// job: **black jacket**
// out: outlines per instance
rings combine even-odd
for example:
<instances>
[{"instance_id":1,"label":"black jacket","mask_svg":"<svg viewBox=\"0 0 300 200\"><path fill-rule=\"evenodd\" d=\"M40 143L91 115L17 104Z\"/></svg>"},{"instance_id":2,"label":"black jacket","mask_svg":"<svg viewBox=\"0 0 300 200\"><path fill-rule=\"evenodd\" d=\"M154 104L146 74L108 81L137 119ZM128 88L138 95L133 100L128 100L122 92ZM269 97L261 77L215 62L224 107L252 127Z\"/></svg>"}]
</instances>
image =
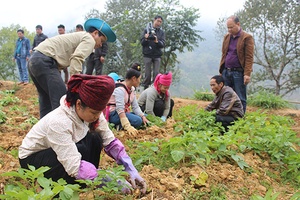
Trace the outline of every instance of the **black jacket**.
<instances>
[{"instance_id":1,"label":"black jacket","mask_svg":"<svg viewBox=\"0 0 300 200\"><path fill-rule=\"evenodd\" d=\"M94 54L94 60L96 60L100 59L101 56L105 57L108 51L108 46L107 42L103 42L105 43L102 43L102 47L96 48Z\"/></svg>"},{"instance_id":2,"label":"black jacket","mask_svg":"<svg viewBox=\"0 0 300 200\"><path fill-rule=\"evenodd\" d=\"M39 35L37 34L35 35L32 47L32 50L37 46L43 41L48 38L48 36L42 33Z\"/></svg>"},{"instance_id":3,"label":"black jacket","mask_svg":"<svg viewBox=\"0 0 300 200\"><path fill-rule=\"evenodd\" d=\"M144 37L147 32L147 29L144 30L142 34L141 40L141 44L143 49L143 53L144 57L154 58L158 58L162 56L162 48L166 47L165 46L165 35L164 31L160 28L155 28L155 32L158 39L158 43L155 43L154 40L145 39L145 37Z\"/></svg>"}]
</instances>

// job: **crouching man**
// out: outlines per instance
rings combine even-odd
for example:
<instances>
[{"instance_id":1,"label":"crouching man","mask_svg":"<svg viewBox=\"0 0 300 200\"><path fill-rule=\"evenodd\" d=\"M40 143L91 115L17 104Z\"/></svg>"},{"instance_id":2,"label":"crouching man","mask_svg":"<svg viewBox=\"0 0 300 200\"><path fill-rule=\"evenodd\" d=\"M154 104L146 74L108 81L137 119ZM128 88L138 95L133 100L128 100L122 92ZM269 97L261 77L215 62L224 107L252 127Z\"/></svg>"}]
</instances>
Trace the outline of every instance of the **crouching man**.
<instances>
[{"instance_id":1,"label":"crouching man","mask_svg":"<svg viewBox=\"0 0 300 200\"><path fill-rule=\"evenodd\" d=\"M242 118L244 115L243 106L240 99L231 87L227 86L224 85L224 81L223 77L219 75L214 75L210 80L210 86L212 90L215 94L215 98L213 100L205 109L205 110L210 111L216 110L216 122L221 122L226 131L228 130L228 126L233 122L239 118Z\"/></svg>"}]
</instances>

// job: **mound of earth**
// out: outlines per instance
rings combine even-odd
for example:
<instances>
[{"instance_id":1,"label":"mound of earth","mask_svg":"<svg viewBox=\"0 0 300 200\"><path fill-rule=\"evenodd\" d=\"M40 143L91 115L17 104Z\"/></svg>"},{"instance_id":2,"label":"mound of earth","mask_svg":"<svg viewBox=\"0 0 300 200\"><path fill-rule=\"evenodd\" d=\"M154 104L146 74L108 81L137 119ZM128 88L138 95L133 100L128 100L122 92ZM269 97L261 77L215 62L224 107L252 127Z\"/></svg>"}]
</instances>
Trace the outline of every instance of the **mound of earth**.
<instances>
[{"instance_id":1,"label":"mound of earth","mask_svg":"<svg viewBox=\"0 0 300 200\"><path fill-rule=\"evenodd\" d=\"M275 165L271 163L267 155L263 157L258 155L251 151L243 155L244 159L252 168L255 173L248 173L242 170L236 165L230 164L224 160L217 161L213 161L207 166L193 165L189 167L182 167L178 169L171 168L166 171L162 171L151 165L145 165L140 172L141 176L147 181L148 187L148 192L145 196L141 197L137 194L132 198L145 200L160 199L182 200L188 194L206 192L214 192L211 186L220 186L224 188L223 194L229 199L249 199L250 195L257 194L264 195L267 191L266 185L272 185L273 190L280 193L279 199L289 199L295 192L293 188L288 185L283 185L280 179L271 177L270 174L278 174ZM6 152L17 150L24 137L31 127L23 123L33 117L39 119L39 112L36 89L32 83L25 86L20 86L13 82L7 81L1 81L0 88L1 91L8 90L15 90L15 96L20 99L18 105L13 109L8 106L2 107L7 116L7 120L5 124L0 124L0 174L5 172L19 169L19 164L18 159ZM115 133L118 138L125 143L126 140L143 141L151 140L154 138L169 138L174 137L177 133L173 129L174 119L168 119L165 127L161 128L154 126L147 128L147 130L139 130L139 134L134 137L126 135L126 133L121 131ZM293 128L300 137L300 131L299 127L300 121L300 110L284 109L280 110L266 110L266 112L279 115L291 116L296 122ZM175 103L174 112L179 108L186 105L195 104L200 107L204 107L210 102L199 101L188 99L174 98ZM191 175L197 177L200 173L206 171L208 179L205 185L201 185L193 184L190 179ZM105 168L113 165L114 161L102 152L100 167ZM0 176L0 194L3 194L3 188L7 180ZM257 110L257 108L249 107L248 112ZM83 195L82 199L90 198ZM116 199L121 199L119 195ZM201 199L210 199L204 197Z\"/></svg>"}]
</instances>

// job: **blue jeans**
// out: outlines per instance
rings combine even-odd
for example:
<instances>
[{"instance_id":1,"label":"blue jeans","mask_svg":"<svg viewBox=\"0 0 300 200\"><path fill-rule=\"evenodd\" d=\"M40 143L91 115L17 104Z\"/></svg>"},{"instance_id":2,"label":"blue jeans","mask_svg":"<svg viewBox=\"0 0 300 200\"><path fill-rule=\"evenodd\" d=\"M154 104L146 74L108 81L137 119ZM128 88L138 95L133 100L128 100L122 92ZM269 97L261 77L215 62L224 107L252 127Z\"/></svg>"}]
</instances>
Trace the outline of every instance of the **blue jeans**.
<instances>
[{"instance_id":1,"label":"blue jeans","mask_svg":"<svg viewBox=\"0 0 300 200\"><path fill-rule=\"evenodd\" d=\"M141 117L131 112L126 112L128 113L125 113L131 125L136 128L140 127L142 125L142 121L143 122ZM120 118L117 112L118 111L112 111L109 116L109 122L115 124L117 127L117 125L121 125Z\"/></svg>"},{"instance_id":2,"label":"blue jeans","mask_svg":"<svg viewBox=\"0 0 300 200\"><path fill-rule=\"evenodd\" d=\"M27 67L27 63L26 58L17 57L16 60L18 68L19 74L19 81L22 82L29 82L28 72Z\"/></svg>"},{"instance_id":3,"label":"blue jeans","mask_svg":"<svg viewBox=\"0 0 300 200\"><path fill-rule=\"evenodd\" d=\"M247 87L244 83L244 75L242 71L229 71L226 69L224 69L222 73L225 83L223 83L227 86L230 86L236 93L240 99L242 103L244 112L245 113L246 111L247 91Z\"/></svg>"},{"instance_id":4,"label":"blue jeans","mask_svg":"<svg viewBox=\"0 0 300 200\"><path fill-rule=\"evenodd\" d=\"M56 108L60 106L60 98L67 93L66 87L64 82L58 69L57 63L54 59L44 55L36 50L31 57L29 61L29 73L36 87L38 92L39 98L40 118L44 117L47 114Z\"/></svg>"}]
</instances>

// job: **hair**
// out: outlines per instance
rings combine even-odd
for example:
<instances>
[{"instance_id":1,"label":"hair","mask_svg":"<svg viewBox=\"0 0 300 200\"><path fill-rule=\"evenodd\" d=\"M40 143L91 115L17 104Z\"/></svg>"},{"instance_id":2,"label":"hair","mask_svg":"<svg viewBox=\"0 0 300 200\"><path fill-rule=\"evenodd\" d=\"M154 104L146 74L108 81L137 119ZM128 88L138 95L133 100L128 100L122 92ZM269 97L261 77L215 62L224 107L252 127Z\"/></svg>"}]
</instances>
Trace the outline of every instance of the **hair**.
<instances>
[{"instance_id":1,"label":"hair","mask_svg":"<svg viewBox=\"0 0 300 200\"><path fill-rule=\"evenodd\" d=\"M77 24L76 27L76 28L81 29L83 30L83 26L81 24Z\"/></svg>"},{"instance_id":2,"label":"hair","mask_svg":"<svg viewBox=\"0 0 300 200\"><path fill-rule=\"evenodd\" d=\"M20 32L23 34L24 34L24 31L22 29L18 29L17 32L17 33Z\"/></svg>"},{"instance_id":3,"label":"hair","mask_svg":"<svg viewBox=\"0 0 300 200\"><path fill-rule=\"evenodd\" d=\"M61 24L60 25L59 24L57 28L61 28L65 29L65 26Z\"/></svg>"},{"instance_id":4,"label":"hair","mask_svg":"<svg viewBox=\"0 0 300 200\"><path fill-rule=\"evenodd\" d=\"M99 38L101 36L105 36L103 33L96 28L94 27L90 27L88 31L87 29L87 32L92 33L97 30L98 32Z\"/></svg>"},{"instance_id":5,"label":"hair","mask_svg":"<svg viewBox=\"0 0 300 200\"><path fill-rule=\"evenodd\" d=\"M154 20L155 20L160 18L163 22L163 20L162 16L158 15L157 14L154 18Z\"/></svg>"},{"instance_id":6,"label":"hair","mask_svg":"<svg viewBox=\"0 0 300 200\"><path fill-rule=\"evenodd\" d=\"M43 30L41 29L43 29L41 25L38 25L34 28L39 29Z\"/></svg>"},{"instance_id":7,"label":"hair","mask_svg":"<svg viewBox=\"0 0 300 200\"><path fill-rule=\"evenodd\" d=\"M231 19L236 23L240 22L238 17L233 15L229 17L226 19Z\"/></svg>"},{"instance_id":8,"label":"hair","mask_svg":"<svg viewBox=\"0 0 300 200\"><path fill-rule=\"evenodd\" d=\"M216 75L214 76L210 79L215 79L217 84L223 83L224 85L224 78L220 75Z\"/></svg>"},{"instance_id":9,"label":"hair","mask_svg":"<svg viewBox=\"0 0 300 200\"><path fill-rule=\"evenodd\" d=\"M125 78L128 79L132 79L130 78L135 77L137 78L141 76L141 68L140 63L133 63L131 67L126 73L126 74Z\"/></svg>"}]
</instances>

